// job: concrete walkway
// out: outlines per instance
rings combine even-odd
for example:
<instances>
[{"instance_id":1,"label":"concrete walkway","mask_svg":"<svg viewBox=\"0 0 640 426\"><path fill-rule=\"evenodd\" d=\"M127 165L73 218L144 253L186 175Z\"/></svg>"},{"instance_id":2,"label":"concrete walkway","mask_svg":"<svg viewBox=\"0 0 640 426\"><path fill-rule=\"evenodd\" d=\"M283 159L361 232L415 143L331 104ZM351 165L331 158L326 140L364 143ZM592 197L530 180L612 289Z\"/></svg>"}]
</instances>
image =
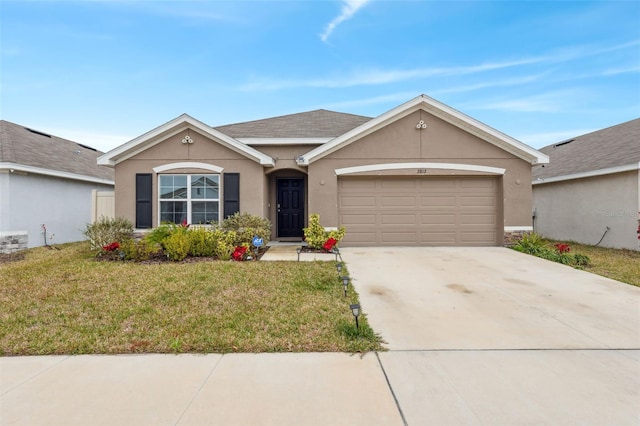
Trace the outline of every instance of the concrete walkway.
<instances>
[{"instance_id":1,"label":"concrete walkway","mask_svg":"<svg viewBox=\"0 0 640 426\"><path fill-rule=\"evenodd\" d=\"M640 289L501 248L463 249L409 248L341 250L370 324L386 339L389 352L354 355L335 353L5 357L0 359L0 425L84 425L88 424L183 425L221 424L226 425L297 425L546 424L550 425L593 424L638 425L640 421ZM283 250L282 260L295 253L295 247Z\"/></svg>"}]
</instances>

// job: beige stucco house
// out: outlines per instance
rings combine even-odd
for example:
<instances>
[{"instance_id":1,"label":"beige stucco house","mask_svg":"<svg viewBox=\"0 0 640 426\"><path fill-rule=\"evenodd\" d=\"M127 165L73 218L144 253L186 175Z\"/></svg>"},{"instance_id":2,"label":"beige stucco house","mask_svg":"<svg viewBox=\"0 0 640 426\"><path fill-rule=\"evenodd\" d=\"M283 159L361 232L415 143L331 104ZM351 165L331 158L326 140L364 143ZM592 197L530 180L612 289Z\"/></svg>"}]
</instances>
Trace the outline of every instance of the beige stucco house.
<instances>
[{"instance_id":1,"label":"beige stucco house","mask_svg":"<svg viewBox=\"0 0 640 426\"><path fill-rule=\"evenodd\" d=\"M569 240L591 245L640 250L640 118L557 143L541 149L552 160L545 167L535 168L533 176L533 186L535 221L535 231L544 236L559 240Z\"/></svg>"},{"instance_id":2,"label":"beige stucco house","mask_svg":"<svg viewBox=\"0 0 640 426\"><path fill-rule=\"evenodd\" d=\"M548 162L548 156L488 126L425 95L421 95L375 118L321 110L217 127L211 127L185 114L142 135L100 157L97 163L115 168L116 214L130 219L140 228L154 227L165 221L200 223L216 222L238 210L270 218L273 224L272 239L300 239L309 213L319 213L324 227L344 226L348 229L343 245L503 245L504 237L532 230L531 167Z\"/></svg>"}]
</instances>

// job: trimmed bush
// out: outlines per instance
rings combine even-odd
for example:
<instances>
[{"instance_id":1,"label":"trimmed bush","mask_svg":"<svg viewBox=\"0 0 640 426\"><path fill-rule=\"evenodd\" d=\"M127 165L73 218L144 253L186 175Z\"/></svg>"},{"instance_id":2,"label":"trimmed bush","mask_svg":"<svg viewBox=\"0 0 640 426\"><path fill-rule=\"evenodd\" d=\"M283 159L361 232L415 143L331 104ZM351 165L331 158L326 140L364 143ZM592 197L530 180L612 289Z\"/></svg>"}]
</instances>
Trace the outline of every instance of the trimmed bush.
<instances>
[{"instance_id":1,"label":"trimmed bush","mask_svg":"<svg viewBox=\"0 0 640 426\"><path fill-rule=\"evenodd\" d=\"M195 257L209 257L213 256L215 252L215 248L217 244L218 234L209 229L202 227L195 227L187 233L190 241L190 248L189 255Z\"/></svg>"},{"instance_id":2,"label":"trimmed bush","mask_svg":"<svg viewBox=\"0 0 640 426\"><path fill-rule=\"evenodd\" d=\"M109 218L102 216L99 220L92 224L88 224L82 233L88 238L92 250L103 250L103 247L114 242L121 243L133 237L133 225L129 220L123 217Z\"/></svg>"},{"instance_id":3,"label":"trimmed bush","mask_svg":"<svg viewBox=\"0 0 640 426\"><path fill-rule=\"evenodd\" d=\"M176 232L167 237L164 241L165 251L169 259L173 261L180 261L184 260L187 256L190 250L190 240L188 234L185 232Z\"/></svg>"},{"instance_id":4,"label":"trimmed bush","mask_svg":"<svg viewBox=\"0 0 640 426\"><path fill-rule=\"evenodd\" d=\"M221 229L225 231L234 231L236 235L235 239L233 242L236 246L240 246L244 244L250 244L255 236L262 238L265 244L269 241L271 230L271 223L268 219L246 213L236 213L222 221Z\"/></svg>"},{"instance_id":5,"label":"trimmed bush","mask_svg":"<svg viewBox=\"0 0 640 426\"><path fill-rule=\"evenodd\" d=\"M124 254L124 260L130 260L138 262L149 260L161 254L162 250L160 246L145 239L138 241L131 239L122 242L120 249Z\"/></svg>"},{"instance_id":6,"label":"trimmed bush","mask_svg":"<svg viewBox=\"0 0 640 426\"><path fill-rule=\"evenodd\" d=\"M320 214L312 214L309 216L308 227L304 228L303 231L305 239L309 247L316 249L321 249L325 243L330 238L334 238L336 241L336 246L343 239L346 232L346 229L341 225L337 230L327 231L325 229L320 223Z\"/></svg>"}]
</instances>

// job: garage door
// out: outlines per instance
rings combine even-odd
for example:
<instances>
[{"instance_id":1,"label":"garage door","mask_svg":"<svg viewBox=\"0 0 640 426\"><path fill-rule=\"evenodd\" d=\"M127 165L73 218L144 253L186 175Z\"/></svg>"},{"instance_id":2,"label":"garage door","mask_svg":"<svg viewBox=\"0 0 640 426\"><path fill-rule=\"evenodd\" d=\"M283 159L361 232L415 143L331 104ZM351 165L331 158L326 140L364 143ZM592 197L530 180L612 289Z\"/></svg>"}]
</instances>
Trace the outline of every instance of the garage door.
<instances>
[{"instance_id":1,"label":"garage door","mask_svg":"<svg viewBox=\"0 0 640 426\"><path fill-rule=\"evenodd\" d=\"M353 246L387 245L458 246L498 246L498 179L490 177L461 177L455 178L423 177L344 177L339 179L339 208L340 222L348 229L343 244Z\"/></svg>"}]
</instances>

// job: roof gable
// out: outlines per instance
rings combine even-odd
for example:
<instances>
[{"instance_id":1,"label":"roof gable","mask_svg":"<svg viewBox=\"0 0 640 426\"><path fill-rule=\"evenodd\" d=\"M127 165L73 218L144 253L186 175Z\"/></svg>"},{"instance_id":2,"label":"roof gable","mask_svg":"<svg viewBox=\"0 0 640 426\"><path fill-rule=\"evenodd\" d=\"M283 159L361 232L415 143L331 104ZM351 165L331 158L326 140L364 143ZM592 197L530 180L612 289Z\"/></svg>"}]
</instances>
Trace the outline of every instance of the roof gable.
<instances>
[{"instance_id":1,"label":"roof gable","mask_svg":"<svg viewBox=\"0 0 640 426\"><path fill-rule=\"evenodd\" d=\"M343 134L303 155L298 164L307 165L360 139L416 111L421 109L498 147L532 164L543 164L548 162L547 156L523 143L484 124L425 95L421 95Z\"/></svg>"},{"instance_id":2,"label":"roof gable","mask_svg":"<svg viewBox=\"0 0 640 426\"><path fill-rule=\"evenodd\" d=\"M600 170L621 171L625 170L625 165L637 169L640 162L640 118L626 122L587 134L576 137L544 147L540 150L549 156L551 162L543 168L536 168L533 172L533 181L541 181L552 178L567 176L587 174Z\"/></svg>"},{"instance_id":3,"label":"roof gable","mask_svg":"<svg viewBox=\"0 0 640 426\"><path fill-rule=\"evenodd\" d=\"M58 176L73 179L112 184L114 178L112 169L97 166L96 160L103 153L88 146L6 121L0 119L0 168L6 168L53 176Z\"/></svg>"},{"instance_id":4,"label":"roof gable","mask_svg":"<svg viewBox=\"0 0 640 426\"><path fill-rule=\"evenodd\" d=\"M277 139L290 138L334 138L372 119L368 117L320 109L312 111L246 122L215 127L215 129L234 138L273 138Z\"/></svg>"},{"instance_id":5,"label":"roof gable","mask_svg":"<svg viewBox=\"0 0 640 426\"><path fill-rule=\"evenodd\" d=\"M274 166L274 160L267 155L250 147L223 133L201 122L186 114L183 114L178 117L132 140L112 150L98 158L98 164L112 166L129 158L147 149L188 128L192 128L199 131L224 146L264 166Z\"/></svg>"}]
</instances>

